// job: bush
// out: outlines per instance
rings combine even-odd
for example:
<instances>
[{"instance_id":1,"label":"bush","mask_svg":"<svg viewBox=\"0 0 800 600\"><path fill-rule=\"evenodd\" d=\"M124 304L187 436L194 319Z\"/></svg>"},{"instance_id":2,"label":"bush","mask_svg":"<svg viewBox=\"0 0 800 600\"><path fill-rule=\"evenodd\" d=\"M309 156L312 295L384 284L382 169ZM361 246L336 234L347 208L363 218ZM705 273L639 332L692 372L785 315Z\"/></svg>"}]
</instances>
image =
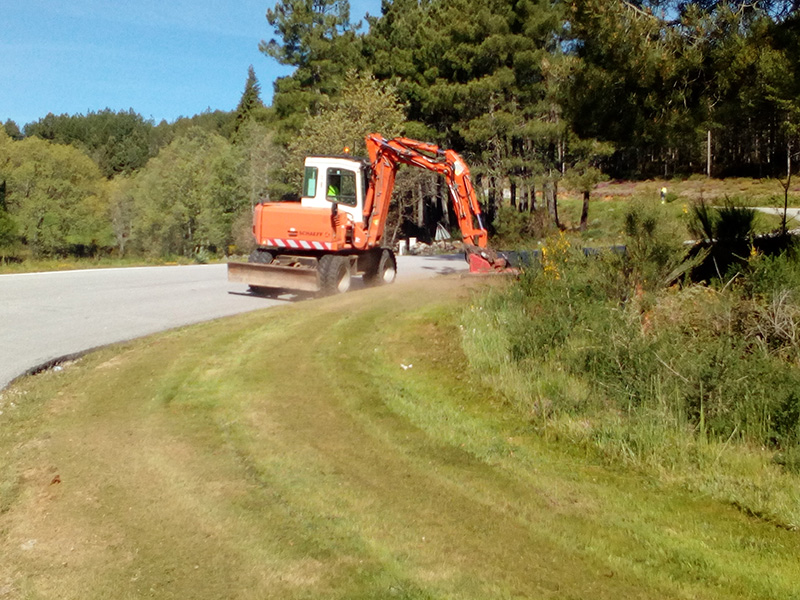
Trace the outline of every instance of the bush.
<instances>
[{"instance_id":1,"label":"bush","mask_svg":"<svg viewBox=\"0 0 800 600\"><path fill-rule=\"evenodd\" d=\"M728 200L722 207L716 209L701 201L693 207L690 225L690 230L699 240L690 253L699 257L698 265L692 268L691 276L694 281L710 282L715 279L732 278L747 265L748 259L759 252L769 256L777 256L783 253L793 253L797 241L793 236L780 233L756 236L756 212L750 208L736 206ZM705 258L699 258L705 253Z\"/></svg>"},{"instance_id":2,"label":"bush","mask_svg":"<svg viewBox=\"0 0 800 600\"><path fill-rule=\"evenodd\" d=\"M0 203L0 259L5 259L6 256L13 255L19 242L18 226L14 220L3 207Z\"/></svg>"},{"instance_id":3,"label":"bush","mask_svg":"<svg viewBox=\"0 0 800 600\"><path fill-rule=\"evenodd\" d=\"M800 253L795 247L775 256L770 256L757 253L750 257L741 272L742 277L737 283L738 287L749 297L769 297L782 290L788 290L795 294L795 299L800 292L800 270L798 266L800 262Z\"/></svg>"},{"instance_id":4,"label":"bush","mask_svg":"<svg viewBox=\"0 0 800 600\"><path fill-rule=\"evenodd\" d=\"M794 253L771 259L757 254L749 258L733 283L710 286L692 284L665 286L682 251L657 236L659 223L637 212L626 218L628 254L605 253L587 257L558 238L548 240L542 251L542 268L528 269L510 290L464 315L465 348L471 361L522 416L541 429L606 459L660 471L700 472L703 481L726 477L709 469L730 452L749 452L751 448L766 448L787 471L796 470L800 462L800 267ZM492 338L492 344L482 344L484 335Z\"/></svg>"},{"instance_id":5,"label":"bush","mask_svg":"<svg viewBox=\"0 0 800 600\"><path fill-rule=\"evenodd\" d=\"M501 206L498 210L494 222L494 234L493 243L498 247L510 247L529 244L534 240L543 238L553 231L554 227L546 211L540 210L529 212L521 212L510 206Z\"/></svg>"}]
</instances>

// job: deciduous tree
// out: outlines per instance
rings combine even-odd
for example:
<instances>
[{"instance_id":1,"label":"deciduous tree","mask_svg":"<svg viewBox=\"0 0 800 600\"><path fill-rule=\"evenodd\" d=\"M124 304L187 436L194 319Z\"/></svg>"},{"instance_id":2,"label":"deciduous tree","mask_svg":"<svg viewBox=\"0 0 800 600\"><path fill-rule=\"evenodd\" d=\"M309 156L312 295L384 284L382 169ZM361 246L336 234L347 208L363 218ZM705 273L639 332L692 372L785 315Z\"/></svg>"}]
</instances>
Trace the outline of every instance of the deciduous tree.
<instances>
[{"instance_id":1,"label":"deciduous tree","mask_svg":"<svg viewBox=\"0 0 800 600\"><path fill-rule=\"evenodd\" d=\"M243 180L244 161L240 153L224 138L196 127L169 143L136 177L132 191L136 209L133 237L139 248L149 254L160 256L169 255L192 256L200 247L223 252L231 241L231 223L241 207L247 204L247 195Z\"/></svg>"},{"instance_id":2,"label":"deciduous tree","mask_svg":"<svg viewBox=\"0 0 800 600\"><path fill-rule=\"evenodd\" d=\"M5 162L6 200L9 212L18 225L20 235L34 255L41 256L95 252L111 244L111 234L107 217L108 201L104 178L96 164L82 152L68 145L55 144L36 138L28 138L7 144L1 152L7 153Z\"/></svg>"}]
</instances>

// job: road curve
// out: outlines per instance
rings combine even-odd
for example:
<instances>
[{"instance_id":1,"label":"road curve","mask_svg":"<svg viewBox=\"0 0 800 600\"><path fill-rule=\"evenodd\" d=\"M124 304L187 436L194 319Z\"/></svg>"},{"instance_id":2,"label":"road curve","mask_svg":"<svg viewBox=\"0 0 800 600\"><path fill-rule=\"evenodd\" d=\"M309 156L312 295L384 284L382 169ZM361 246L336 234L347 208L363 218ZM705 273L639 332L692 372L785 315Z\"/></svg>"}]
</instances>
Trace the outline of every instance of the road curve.
<instances>
[{"instance_id":1,"label":"road curve","mask_svg":"<svg viewBox=\"0 0 800 600\"><path fill-rule=\"evenodd\" d=\"M789 229L800 226L800 208L790 208L792 207L786 209L787 215L787 225ZM768 207L754 207L754 210L768 214L782 217L784 212L784 208Z\"/></svg>"},{"instance_id":2,"label":"road curve","mask_svg":"<svg viewBox=\"0 0 800 600\"><path fill-rule=\"evenodd\" d=\"M176 327L263 308L293 300L291 296L266 297L249 294L246 285L227 282L225 264L209 265L107 269L0 275L0 391L18 376L58 359L112 343L123 341ZM430 257L398 256L398 282L468 270L463 255Z\"/></svg>"}]
</instances>

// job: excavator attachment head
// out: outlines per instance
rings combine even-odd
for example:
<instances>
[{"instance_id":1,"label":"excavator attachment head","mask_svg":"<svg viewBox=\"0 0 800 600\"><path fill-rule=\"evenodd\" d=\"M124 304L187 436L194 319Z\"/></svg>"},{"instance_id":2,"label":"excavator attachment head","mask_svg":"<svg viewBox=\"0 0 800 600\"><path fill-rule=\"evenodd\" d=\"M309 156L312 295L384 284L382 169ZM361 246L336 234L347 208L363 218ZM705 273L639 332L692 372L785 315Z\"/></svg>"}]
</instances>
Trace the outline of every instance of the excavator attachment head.
<instances>
[{"instance_id":1,"label":"excavator attachment head","mask_svg":"<svg viewBox=\"0 0 800 600\"><path fill-rule=\"evenodd\" d=\"M514 267L505 255L489 248L482 248L478 246L464 243L464 246L470 273L519 273L518 269Z\"/></svg>"}]
</instances>

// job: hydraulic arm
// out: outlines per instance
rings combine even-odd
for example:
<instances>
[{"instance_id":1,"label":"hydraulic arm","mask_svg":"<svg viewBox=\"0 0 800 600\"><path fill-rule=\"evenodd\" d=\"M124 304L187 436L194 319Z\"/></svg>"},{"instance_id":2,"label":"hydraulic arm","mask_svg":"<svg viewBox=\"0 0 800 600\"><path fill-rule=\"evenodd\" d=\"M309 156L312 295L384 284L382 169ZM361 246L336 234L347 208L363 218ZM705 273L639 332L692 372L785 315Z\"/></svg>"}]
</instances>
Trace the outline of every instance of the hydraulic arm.
<instances>
[{"instance_id":1,"label":"hydraulic arm","mask_svg":"<svg viewBox=\"0 0 800 600\"><path fill-rule=\"evenodd\" d=\"M435 145L401 137L387 140L378 134L371 134L365 139L372 169L371 179L364 205L365 221L368 225L370 238L377 240L383 235L397 168L402 164L411 165L438 173L444 176L456 214L464 243L486 249L488 236L482 220L480 207L471 182L469 168L460 156L453 150L443 150Z\"/></svg>"}]
</instances>

